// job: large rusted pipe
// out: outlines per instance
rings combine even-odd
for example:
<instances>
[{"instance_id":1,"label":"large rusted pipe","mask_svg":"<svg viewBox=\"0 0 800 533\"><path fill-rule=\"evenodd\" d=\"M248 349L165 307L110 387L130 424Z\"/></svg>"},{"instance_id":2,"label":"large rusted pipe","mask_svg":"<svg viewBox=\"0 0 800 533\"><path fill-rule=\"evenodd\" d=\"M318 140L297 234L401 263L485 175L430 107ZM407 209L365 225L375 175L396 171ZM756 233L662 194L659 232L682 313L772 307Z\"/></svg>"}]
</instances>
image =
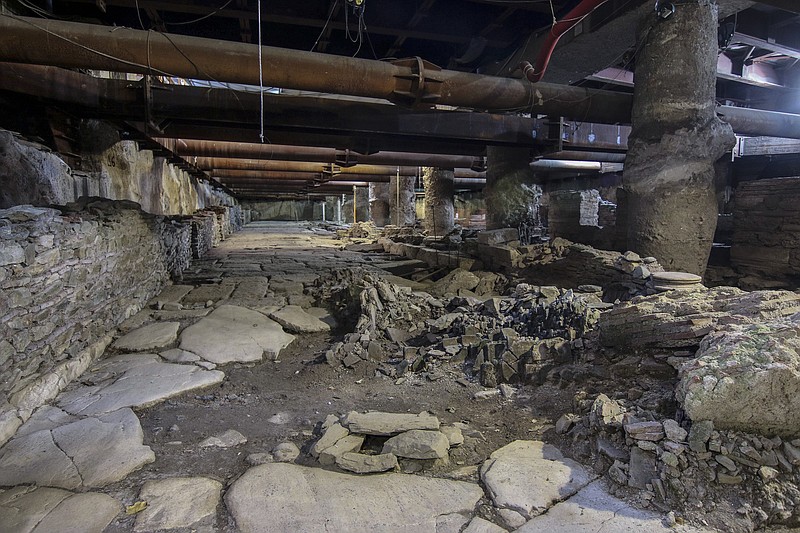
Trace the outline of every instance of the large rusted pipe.
<instances>
[{"instance_id":1,"label":"large rusted pipe","mask_svg":"<svg viewBox=\"0 0 800 533\"><path fill-rule=\"evenodd\" d=\"M416 166L433 166L445 168L475 168L484 165L483 157L404 152L383 151L372 154L361 154L348 150L340 150L329 148L236 142L196 140L192 139L154 138L159 142L177 154L187 158L193 157L221 159L246 159L332 163L342 166L358 164Z\"/></svg>"},{"instance_id":2,"label":"large rusted pipe","mask_svg":"<svg viewBox=\"0 0 800 533\"><path fill-rule=\"evenodd\" d=\"M258 171L305 172L326 172L335 174L350 175L366 174L391 176L399 173L405 176L415 176L419 174L419 166L358 165L351 167L341 167L331 164L307 162L221 158L188 158L189 162L201 169L215 172L231 170ZM481 177L482 173L469 169L460 168L455 171L457 177Z\"/></svg>"},{"instance_id":3,"label":"large rusted pipe","mask_svg":"<svg viewBox=\"0 0 800 533\"><path fill-rule=\"evenodd\" d=\"M800 115L727 106L718 106L717 113L721 119L731 124L735 132L742 135L800 138Z\"/></svg>"},{"instance_id":4,"label":"large rusted pipe","mask_svg":"<svg viewBox=\"0 0 800 533\"><path fill-rule=\"evenodd\" d=\"M532 85L526 80L503 78L440 69L419 59L400 60L392 63L263 46L263 83L268 86L385 99L404 104L441 104L487 110L506 110L521 109L534 114L549 114L597 122L629 122L632 96L621 93L542 83ZM0 17L0 60L14 62L161 75L246 84L260 84L256 45L125 28L30 18L3 13Z\"/></svg>"}]
</instances>

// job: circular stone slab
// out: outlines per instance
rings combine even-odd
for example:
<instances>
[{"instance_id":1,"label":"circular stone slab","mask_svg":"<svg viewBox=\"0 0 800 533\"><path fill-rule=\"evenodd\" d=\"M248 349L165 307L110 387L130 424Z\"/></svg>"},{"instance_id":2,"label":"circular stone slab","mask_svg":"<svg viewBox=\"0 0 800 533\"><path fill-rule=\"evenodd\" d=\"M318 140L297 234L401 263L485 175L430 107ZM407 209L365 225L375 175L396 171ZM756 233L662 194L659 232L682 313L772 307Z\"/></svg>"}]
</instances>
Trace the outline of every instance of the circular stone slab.
<instances>
[{"instance_id":1,"label":"circular stone slab","mask_svg":"<svg viewBox=\"0 0 800 533\"><path fill-rule=\"evenodd\" d=\"M655 282L661 282L665 284L691 284L700 283L703 279L699 276L694 274L682 272L659 272L655 273L652 273L652 277Z\"/></svg>"}]
</instances>

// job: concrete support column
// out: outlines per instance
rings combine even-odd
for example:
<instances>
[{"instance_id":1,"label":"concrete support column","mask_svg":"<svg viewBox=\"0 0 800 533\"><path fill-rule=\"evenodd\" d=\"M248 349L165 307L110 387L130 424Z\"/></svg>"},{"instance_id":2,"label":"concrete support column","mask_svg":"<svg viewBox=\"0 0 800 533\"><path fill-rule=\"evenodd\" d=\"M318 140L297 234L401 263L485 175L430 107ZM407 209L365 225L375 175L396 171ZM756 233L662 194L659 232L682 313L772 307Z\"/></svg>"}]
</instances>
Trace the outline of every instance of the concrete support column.
<instances>
[{"instance_id":1,"label":"concrete support column","mask_svg":"<svg viewBox=\"0 0 800 533\"><path fill-rule=\"evenodd\" d=\"M486 200L486 221L487 229L495 229L507 227L518 227L521 223L539 224L539 200L541 196L541 188L535 184L535 175L530 166L530 155L527 149L487 146L487 182L484 192Z\"/></svg>"},{"instance_id":2,"label":"concrete support column","mask_svg":"<svg viewBox=\"0 0 800 533\"><path fill-rule=\"evenodd\" d=\"M640 29L639 40L644 43L636 58L634 102L632 112L632 129L623 177L627 198L628 248L644 256L655 256L666 269L703 274L710 251L717 220L717 205L715 193L715 162L734 146L735 140L731 127L715 116L715 95L717 52L717 6L710 0L698 0L694 2L677 4L672 15L663 20L653 12L646 17Z\"/></svg>"},{"instance_id":3,"label":"concrete support column","mask_svg":"<svg viewBox=\"0 0 800 533\"><path fill-rule=\"evenodd\" d=\"M389 189L389 204L390 208L389 217L389 224L401 226L412 225L416 222L415 205L415 177L400 176L398 180L397 176L393 175L390 180Z\"/></svg>"},{"instance_id":4,"label":"concrete support column","mask_svg":"<svg viewBox=\"0 0 800 533\"><path fill-rule=\"evenodd\" d=\"M424 167L422 172L425 191L425 208L424 225L429 235L438 236L446 235L454 228L454 169L448 169L428 167Z\"/></svg>"},{"instance_id":5,"label":"concrete support column","mask_svg":"<svg viewBox=\"0 0 800 533\"><path fill-rule=\"evenodd\" d=\"M389 223L389 183L378 183L377 182L369 184L369 202L370 218L376 226L383 227Z\"/></svg>"}]
</instances>

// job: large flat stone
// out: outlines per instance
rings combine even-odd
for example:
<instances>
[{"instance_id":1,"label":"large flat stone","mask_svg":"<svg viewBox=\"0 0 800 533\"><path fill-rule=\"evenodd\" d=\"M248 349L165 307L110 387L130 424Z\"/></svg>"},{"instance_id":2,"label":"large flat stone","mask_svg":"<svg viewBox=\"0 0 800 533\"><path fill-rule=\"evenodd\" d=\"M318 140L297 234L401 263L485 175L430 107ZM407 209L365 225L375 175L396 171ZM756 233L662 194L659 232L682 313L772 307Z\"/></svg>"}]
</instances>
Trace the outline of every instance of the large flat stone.
<instances>
[{"instance_id":1,"label":"large flat stone","mask_svg":"<svg viewBox=\"0 0 800 533\"><path fill-rule=\"evenodd\" d=\"M580 464L564 457L557 448L539 441L521 441L515 441L492 453L481 469L481 476L496 507L516 512L524 518L529 519L545 512L554 504L571 496L591 481L591 476Z\"/></svg>"},{"instance_id":2,"label":"large flat stone","mask_svg":"<svg viewBox=\"0 0 800 533\"><path fill-rule=\"evenodd\" d=\"M257 532L263 533L296 531L311 532L347 533L355 531L369 531L373 533L416 533L424 531L437 532L437 518L454 513L471 514L484 492L475 484L401 474L380 474L363 477L289 464L276 463L257 466L249 470L230 487L225 498L228 507L235 519L238 529L244 533Z\"/></svg>"},{"instance_id":3,"label":"large flat stone","mask_svg":"<svg viewBox=\"0 0 800 533\"><path fill-rule=\"evenodd\" d=\"M724 331L710 334L701 343L696 358L682 365L676 393L689 417L696 422L711 420L716 428L792 438L800 437L800 314L786 319L778 319L748 326L731 325Z\"/></svg>"},{"instance_id":4,"label":"large flat stone","mask_svg":"<svg viewBox=\"0 0 800 533\"><path fill-rule=\"evenodd\" d=\"M195 288L182 299L182 303L204 303L208 301L216 301L228 299L235 288L235 284L211 284L201 285Z\"/></svg>"},{"instance_id":5,"label":"large flat stone","mask_svg":"<svg viewBox=\"0 0 800 533\"><path fill-rule=\"evenodd\" d=\"M147 464L155 461L154 453L149 447L143 444L143 432L138 419L132 410L127 408L95 418L91 417L52 430L53 438L60 448L70 457L80 473L84 487L101 487L125 478L129 474Z\"/></svg>"},{"instance_id":6,"label":"large flat stone","mask_svg":"<svg viewBox=\"0 0 800 533\"><path fill-rule=\"evenodd\" d=\"M216 370L208 371L194 365L188 365L165 363L155 354L133 354L115 357L102 362L92 373L84 376L83 381L98 381L99 385L79 387L61 394L57 402L62 409L72 414L91 415L111 412L126 407L145 407L188 391L209 386L221 382L224 378L224 373ZM101 381L104 376L110 376L109 380Z\"/></svg>"},{"instance_id":7,"label":"large flat stone","mask_svg":"<svg viewBox=\"0 0 800 533\"><path fill-rule=\"evenodd\" d=\"M30 483L45 486L62 487L68 489L80 488L82 481L80 475L75 465L70 459L55 443L50 430L43 430L9 441L0 451L0 485L9 486Z\"/></svg>"},{"instance_id":8,"label":"large flat stone","mask_svg":"<svg viewBox=\"0 0 800 533\"><path fill-rule=\"evenodd\" d=\"M270 358L277 358L281 350L287 346L294 340L294 336L284 332L280 325L262 314L252 310L236 306L223 305L195 324L186 328L180 336L181 341L180 348L192 352L213 363L220 364L238 361L243 362L260 361L264 355Z\"/></svg>"},{"instance_id":9,"label":"large flat stone","mask_svg":"<svg viewBox=\"0 0 800 533\"><path fill-rule=\"evenodd\" d=\"M130 473L155 460L152 450L143 444L143 433L137 417L129 408L95 418L91 417L68 423L53 429L44 429L12 440L0 450L0 485L10 486L30 483L39 485L73 489L81 487L100 487L121 480Z\"/></svg>"},{"instance_id":10,"label":"large flat stone","mask_svg":"<svg viewBox=\"0 0 800 533\"><path fill-rule=\"evenodd\" d=\"M195 288L190 285L168 285L162 290L160 294L151 300L151 302L167 302L176 303L180 302L183 298L185 296Z\"/></svg>"},{"instance_id":11,"label":"large flat stone","mask_svg":"<svg viewBox=\"0 0 800 533\"><path fill-rule=\"evenodd\" d=\"M412 430L438 430L440 426L438 418L425 412L417 414L374 412L360 413L352 410L346 416L342 424L353 433L382 436L389 436Z\"/></svg>"},{"instance_id":12,"label":"large flat stone","mask_svg":"<svg viewBox=\"0 0 800 533\"><path fill-rule=\"evenodd\" d=\"M46 487L38 488L34 486L18 486L0 493L0 531L9 532L31 532L37 524L62 502L71 495L70 491Z\"/></svg>"},{"instance_id":13,"label":"large flat stone","mask_svg":"<svg viewBox=\"0 0 800 533\"><path fill-rule=\"evenodd\" d=\"M634 508L627 503L608 494L602 481L595 481L584 488L570 499L554 506L545 514L535 517L517 530L518 533L537 533L545 531L549 533L595 533L599 531L606 533L638 533L642 532L655 533L683 533L708 531L685 526L668 527L662 523L662 516L655 513Z\"/></svg>"},{"instance_id":14,"label":"large flat stone","mask_svg":"<svg viewBox=\"0 0 800 533\"><path fill-rule=\"evenodd\" d=\"M164 348L171 345L177 341L177 333L180 326L180 322L157 322L134 330L120 338L112 346L120 351L135 352L139 352Z\"/></svg>"},{"instance_id":15,"label":"large flat stone","mask_svg":"<svg viewBox=\"0 0 800 533\"><path fill-rule=\"evenodd\" d=\"M43 518L33 530L32 533L50 533L54 532L67 533L102 533L121 510L121 504L113 498L104 494L89 492L90 493L73 494L68 496ZM36 490L44 490L42 487Z\"/></svg>"},{"instance_id":16,"label":"large flat stone","mask_svg":"<svg viewBox=\"0 0 800 533\"><path fill-rule=\"evenodd\" d=\"M272 312L269 316L284 327L288 331L298 333L310 333L330 331L330 325L324 322L318 318L306 312L302 307L295 305L288 305L279 310Z\"/></svg>"},{"instance_id":17,"label":"large flat stone","mask_svg":"<svg viewBox=\"0 0 800 533\"><path fill-rule=\"evenodd\" d=\"M206 520L215 515L217 506L220 500L221 483L212 479L201 477L182 477L147 481L140 492L139 499L147 502L147 507L137 515L134 531L139 532L158 531L166 529L187 528Z\"/></svg>"},{"instance_id":18,"label":"large flat stone","mask_svg":"<svg viewBox=\"0 0 800 533\"><path fill-rule=\"evenodd\" d=\"M392 437L385 442L382 452L384 454L390 453L400 457L415 459L443 459L448 457L449 441L445 435L439 431L421 430L411 430Z\"/></svg>"}]
</instances>

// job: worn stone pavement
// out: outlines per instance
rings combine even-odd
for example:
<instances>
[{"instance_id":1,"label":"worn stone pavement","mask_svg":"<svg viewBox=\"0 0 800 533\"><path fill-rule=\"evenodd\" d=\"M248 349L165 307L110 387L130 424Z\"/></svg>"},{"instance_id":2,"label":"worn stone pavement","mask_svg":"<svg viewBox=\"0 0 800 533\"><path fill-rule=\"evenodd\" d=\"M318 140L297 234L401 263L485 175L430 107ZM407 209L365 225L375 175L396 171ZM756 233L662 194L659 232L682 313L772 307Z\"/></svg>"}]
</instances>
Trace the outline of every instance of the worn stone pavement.
<instances>
[{"instance_id":1,"label":"worn stone pavement","mask_svg":"<svg viewBox=\"0 0 800 533\"><path fill-rule=\"evenodd\" d=\"M340 250L342 243L321 229L301 223L252 223L187 270L183 283L168 286L149 306L122 324L117 340L96 364L49 405L37 410L0 452L0 532L98 532L118 526L130 514L136 514L133 531L214 531L221 523L214 518L220 515L232 517L239 532L341 532L500 532L515 528L519 531L579 532L700 531L686 526L667 526L662 515L637 509L610 495L591 470L564 457L553 446L532 440L518 440L493 453L481 468L477 480L463 481L396 472L358 476L327 468L294 464L299 450L287 447L269 463L254 466L227 486L210 476L168 477L144 481L135 501L120 501L103 490L156 459L153 450L146 444L136 410L227 380L224 365L236 362L267 364L303 333L326 331L336 324L326 310L317 307L305 290L335 268L358 265L376 269L385 258ZM246 436L227 430L197 445L218 447L234 455ZM496 524L478 515L480 501L493 506Z\"/></svg>"}]
</instances>

